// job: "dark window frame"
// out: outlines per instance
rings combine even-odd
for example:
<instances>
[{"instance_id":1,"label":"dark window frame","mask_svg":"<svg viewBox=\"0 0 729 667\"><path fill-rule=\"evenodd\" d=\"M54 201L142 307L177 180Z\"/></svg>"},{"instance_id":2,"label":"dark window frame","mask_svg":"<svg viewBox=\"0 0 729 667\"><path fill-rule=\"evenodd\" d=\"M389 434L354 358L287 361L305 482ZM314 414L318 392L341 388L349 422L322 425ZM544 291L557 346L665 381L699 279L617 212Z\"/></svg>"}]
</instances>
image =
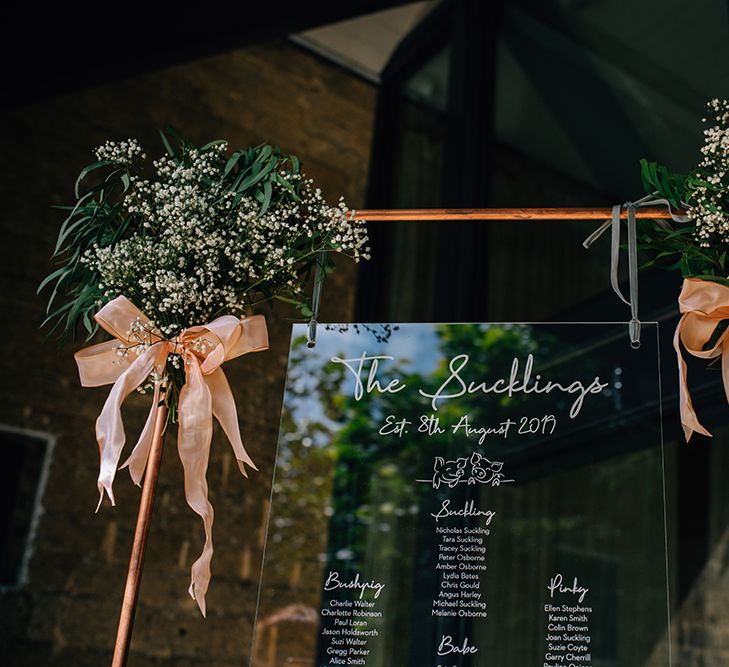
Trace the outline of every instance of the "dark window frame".
<instances>
[{"instance_id":1,"label":"dark window frame","mask_svg":"<svg viewBox=\"0 0 729 667\"><path fill-rule=\"evenodd\" d=\"M30 429L16 427L5 424L0 424L0 435L4 440L17 441L26 440L28 445L32 442L39 445L43 448L40 454L37 469L33 471L35 475L35 489L32 495L32 503L30 511L24 524L24 534L22 540L22 548L14 560L15 572L14 581L0 581L0 593L20 590L28 584L30 565L34 552L41 518L45 511L43 502L47 485L56 442L56 438L51 434ZM18 470L13 470L8 464L7 474L12 475ZM11 519L6 522L5 528L9 529ZM14 510L6 504L4 510ZM17 442L17 446L23 446L22 442ZM4 542L6 535L0 535Z\"/></svg>"}]
</instances>

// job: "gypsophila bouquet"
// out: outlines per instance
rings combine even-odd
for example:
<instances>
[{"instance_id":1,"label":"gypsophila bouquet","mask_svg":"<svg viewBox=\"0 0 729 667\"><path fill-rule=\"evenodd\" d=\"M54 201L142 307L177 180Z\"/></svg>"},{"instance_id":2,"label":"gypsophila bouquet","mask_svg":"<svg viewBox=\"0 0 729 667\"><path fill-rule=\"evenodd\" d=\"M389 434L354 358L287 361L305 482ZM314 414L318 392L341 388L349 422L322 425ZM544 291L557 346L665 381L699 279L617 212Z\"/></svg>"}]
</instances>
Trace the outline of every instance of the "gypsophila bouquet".
<instances>
[{"instance_id":1,"label":"gypsophila bouquet","mask_svg":"<svg viewBox=\"0 0 729 667\"><path fill-rule=\"evenodd\" d=\"M147 323L130 323L130 333L145 341L151 329L168 340L190 326L206 323L222 315L245 315L258 304L278 299L295 304L305 318L312 312L304 287L317 261L326 253L326 270L332 270L331 253L342 253L357 261L368 257L367 236L363 221L355 221L342 199L335 207L326 203L320 190L301 173L299 159L267 144L227 154L227 142L219 140L198 148L171 130L161 134L167 153L153 162L150 174L144 175L146 156L136 139L107 143L95 150L97 161L82 169L75 186L76 200L61 228L54 254L62 265L39 286L52 288L46 321L67 335L83 325L90 339L99 328L93 317L100 307L119 296L125 296L151 320ZM179 369L179 359L171 354L167 370ZM168 136L177 141L174 149Z\"/></svg>"},{"instance_id":2,"label":"gypsophila bouquet","mask_svg":"<svg viewBox=\"0 0 729 667\"><path fill-rule=\"evenodd\" d=\"M697 167L687 175L671 172L667 167L641 159L642 179L647 192L653 194L658 193L676 207L684 207L692 221L680 225L674 229L645 220L639 224L639 241L644 249L653 251L654 257L649 263L672 269L679 269L684 277L700 278L729 285L729 273L726 261L729 248L729 100L712 99L707 105L710 116L701 120L711 125L704 131L704 144L701 149L702 158Z\"/></svg>"}]
</instances>

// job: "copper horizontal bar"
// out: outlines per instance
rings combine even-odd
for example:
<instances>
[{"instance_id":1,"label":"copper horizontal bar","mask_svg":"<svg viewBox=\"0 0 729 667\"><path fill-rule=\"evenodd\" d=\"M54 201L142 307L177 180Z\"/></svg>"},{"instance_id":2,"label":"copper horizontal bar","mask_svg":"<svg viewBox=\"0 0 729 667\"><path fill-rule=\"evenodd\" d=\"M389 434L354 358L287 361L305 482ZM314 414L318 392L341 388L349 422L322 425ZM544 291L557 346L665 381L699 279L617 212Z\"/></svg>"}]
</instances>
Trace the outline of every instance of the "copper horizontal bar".
<instances>
[{"instance_id":1,"label":"copper horizontal bar","mask_svg":"<svg viewBox=\"0 0 729 667\"><path fill-rule=\"evenodd\" d=\"M465 209L445 208L443 209L385 209L357 210L352 218L371 222L388 221L419 221L434 220L438 221L455 220L605 220L611 218L612 208L495 208ZM637 207L636 218L670 219L671 215L665 207ZM626 217L628 209L623 209L620 217ZM673 214L685 214L680 209Z\"/></svg>"}]
</instances>

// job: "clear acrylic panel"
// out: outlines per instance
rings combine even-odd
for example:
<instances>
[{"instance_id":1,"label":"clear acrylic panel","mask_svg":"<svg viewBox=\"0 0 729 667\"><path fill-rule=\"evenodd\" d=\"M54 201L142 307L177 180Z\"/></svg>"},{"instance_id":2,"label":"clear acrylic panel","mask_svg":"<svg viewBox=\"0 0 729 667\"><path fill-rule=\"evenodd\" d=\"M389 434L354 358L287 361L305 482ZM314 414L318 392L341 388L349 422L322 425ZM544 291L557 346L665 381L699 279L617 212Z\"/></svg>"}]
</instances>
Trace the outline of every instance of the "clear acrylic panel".
<instances>
[{"instance_id":1,"label":"clear acrylic panel","mask_svg":"<svg viewBox=\"0 0 729 667\"><path fill-rule=\"evenodd\" d=\"M294 325L251 662L254 667L363 665L374 667L666 666L670 665L657 323L643 323L641 348L631 349L625 323L539 323L535 324L462 324L320 325L315 349L306 347L306 325Z\"/></svg>"}]
</instances>

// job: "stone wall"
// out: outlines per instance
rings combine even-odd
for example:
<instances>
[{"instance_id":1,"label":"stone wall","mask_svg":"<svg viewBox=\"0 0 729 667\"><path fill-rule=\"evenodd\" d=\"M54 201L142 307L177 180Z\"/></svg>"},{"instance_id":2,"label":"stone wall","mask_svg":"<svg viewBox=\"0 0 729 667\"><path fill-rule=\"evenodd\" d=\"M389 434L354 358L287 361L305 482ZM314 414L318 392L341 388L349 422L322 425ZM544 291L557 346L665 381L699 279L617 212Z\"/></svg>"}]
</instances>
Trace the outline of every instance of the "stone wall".
<instances>
[{"instance_id":1,"label":"stone wall","mask_svg":"<svg viewBox=\"0 0 729 667\"><path fill-rule=\"evenodd\" d=\"M35 295L37 283L51 270L49 258L62 215L50 205L69 203L77 171L93 159L91 149L107 139L140 138L149 156L163 152L156 129L171 124L198 145L222 136L234 147L270 142L302 157L305 170L334 202L341 193L354 208L363 205L373 121L375 88L285 41L255 46L5 112L0 140L4 191L0 203L3 235L0 302L6 327L0 373L0 426L45 432L56 439L27 584L17 591L0 592L0 653L3 664L97 666L110 662L140 491L121 470L115 484L117 507L105 504L96 516L98 455L93 426L108 389L81 389L72 354L80 345L59 348L37 328L43 317L44 298ZM173 432L167 438L129 665L227 666L248 664L265 518L282 399L289 334L288 312L269 317L271 348L267 353L247 356L225 365L238 405L244 440L261 471L245 481L239 474L227 441L216 431L208 476L211 501L215 508L213 577L207 598L208 618L203 620L187 592L190 565L203 546L202 522L186 505ZM356 273L352 264L344 261L324 288L323 321L351 320ZM129 399L125 416L130 440L144 422L149 400L135 395Z\"/></svg>"}]
</instances>

